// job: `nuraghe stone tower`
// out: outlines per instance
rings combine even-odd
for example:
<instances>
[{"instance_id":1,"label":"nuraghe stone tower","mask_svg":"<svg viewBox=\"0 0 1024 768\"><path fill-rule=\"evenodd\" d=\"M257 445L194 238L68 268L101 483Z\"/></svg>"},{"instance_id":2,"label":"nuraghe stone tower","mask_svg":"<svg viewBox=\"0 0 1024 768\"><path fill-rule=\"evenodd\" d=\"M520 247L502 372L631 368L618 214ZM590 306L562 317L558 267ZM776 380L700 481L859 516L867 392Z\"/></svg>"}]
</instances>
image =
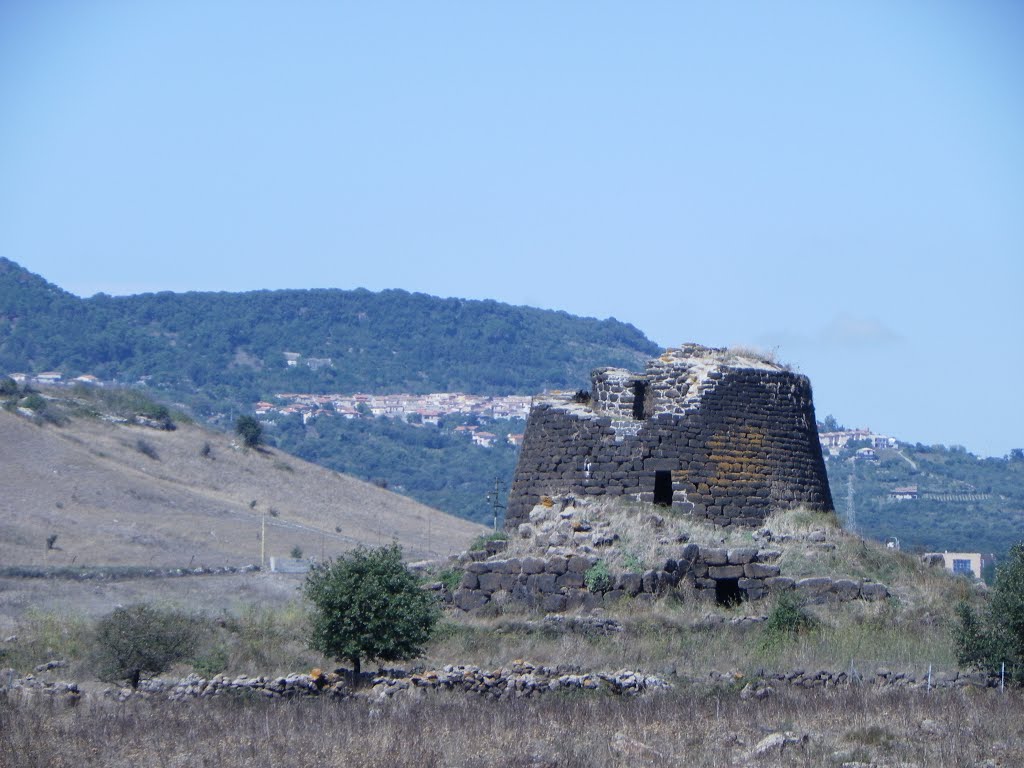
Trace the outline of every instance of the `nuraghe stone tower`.
<instances>
[{"instance_id":1,"label":"nuraghe stone tower","mask_svg":"<svg viewBox=\"0 0 1024 768\"><path fill-rule=\"evenodd\" d=\"M536 397L530 414L508 504L505 527L514 531L544 495L623 496L670 506L722 525L757 525L773 510L802 504L824 512L833 508L817 431L809 378L752 355L688 344L648 361L643 374L610 367L594 370L590 395L561 393Z\"/></svg>"}]
</instances>

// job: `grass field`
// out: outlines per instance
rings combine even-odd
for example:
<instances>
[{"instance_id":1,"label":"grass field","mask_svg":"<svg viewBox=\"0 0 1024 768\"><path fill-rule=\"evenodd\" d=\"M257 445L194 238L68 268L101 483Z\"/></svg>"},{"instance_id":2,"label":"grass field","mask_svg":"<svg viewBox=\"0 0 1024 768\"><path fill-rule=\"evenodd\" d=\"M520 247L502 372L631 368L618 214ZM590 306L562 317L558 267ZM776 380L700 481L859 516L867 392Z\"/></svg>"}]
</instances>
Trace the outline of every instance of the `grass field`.
<instances>
[{"instance_id":1,"label":"grass field","mask_svg":"<svg viewBox=\"0 0 1024 768\"><path fill-rule=\"evenodd\" d=\"M1024 765L1024 704L1020 692L1001 694L995 691L877 691L857 688L826 691L781 691L766 700L743 700L734 689L685 687L639 699L549 696L538 700L492 701L443 694L376 704L363 701L215 702L86 701L73 708L41 698L21 702L0 694L0 764L8 768L55 768L153 766L345 766L349 768L387 768L445 766L538 768L636 766L910 766L951 768ZM789 733L789 745L770 747L772 735Z\"/></svg>"}]
</instances>

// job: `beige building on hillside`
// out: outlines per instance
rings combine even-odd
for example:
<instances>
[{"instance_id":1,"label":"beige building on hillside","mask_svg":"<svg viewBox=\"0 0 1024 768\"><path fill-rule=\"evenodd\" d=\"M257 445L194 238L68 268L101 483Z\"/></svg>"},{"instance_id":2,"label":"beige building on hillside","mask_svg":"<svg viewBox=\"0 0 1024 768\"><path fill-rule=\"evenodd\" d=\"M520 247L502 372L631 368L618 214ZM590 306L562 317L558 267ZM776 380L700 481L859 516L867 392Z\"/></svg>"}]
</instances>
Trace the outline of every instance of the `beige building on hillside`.
<instances>
[{"instance_id":1,"label":"beige building on hillside","mask_svg":"<svg viewBox=\"0 0 1024 768\"><path fill-rule=\"evenodd\" d=\"M941 553L932 553L943 557L944 567L949 571L956 575L973 575L973 577L980 580L982 577L983 558L981 553L972 553L945 552Z\"/></svg>"}]
</instances>

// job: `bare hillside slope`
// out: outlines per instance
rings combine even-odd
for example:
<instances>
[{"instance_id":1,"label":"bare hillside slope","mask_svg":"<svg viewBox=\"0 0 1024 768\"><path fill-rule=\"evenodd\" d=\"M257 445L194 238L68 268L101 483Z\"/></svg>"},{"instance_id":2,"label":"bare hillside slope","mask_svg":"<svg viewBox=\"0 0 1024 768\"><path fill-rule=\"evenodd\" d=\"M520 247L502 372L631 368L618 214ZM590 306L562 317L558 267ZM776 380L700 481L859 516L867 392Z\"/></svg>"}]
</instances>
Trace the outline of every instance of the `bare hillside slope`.
<instances>
[{"instance_id":1,"label":"bare hillside slope","mask_svg":"<svg viewBox=\"0 0 1024 768\"><path fill-rule=\"evenodd\" d=\"M468 541L485 529L394 493L270 449L246 450L231 436L187 425L168 431L83 417L73 418L62 426L39 425L12 413L0 412L0 563L7 565L92 565L215 566L260 563L262 526L266 522L266 556L287 557L295 546L307 556L330 557L361 543L377 546L397 539L410 559L441 556L464 549ZM56 534L55 548L47 550L47 538Z\"/></svg>"}]
</instances>

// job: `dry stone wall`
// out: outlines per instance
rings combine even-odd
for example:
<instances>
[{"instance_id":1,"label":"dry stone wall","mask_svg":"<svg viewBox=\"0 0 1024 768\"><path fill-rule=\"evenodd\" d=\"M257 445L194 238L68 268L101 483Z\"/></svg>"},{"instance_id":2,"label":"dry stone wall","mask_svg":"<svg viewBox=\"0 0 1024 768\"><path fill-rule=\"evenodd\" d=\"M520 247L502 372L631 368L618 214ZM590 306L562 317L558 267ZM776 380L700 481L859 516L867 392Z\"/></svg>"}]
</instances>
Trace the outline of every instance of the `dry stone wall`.
<instances>
[{"instance_id":1,"label":"dry stone wall","mask_svg":"<svg viewBox=\"0 0 1024 768\"><path fill-rule=\"evenodd\" d=\"M677 558L669 558L658 568L641 572L613 574L603 585L588 584L588 575L601 559L595 554L558 555L550 557L498 557L466 563L461 582L451 597L453 606L467 612L480 610L489 605L555 612L611 607L626 598L645 603L683 587L701 601L726 603L742 600L759 600L773 594L794 591L808 603L843 602L860 599L871 601L887 598L890 592L884 585L860 579L821 577L791 578L782 575L776 563L779 551L753 548L713 548L687 544L681 548Z\"/></svg>"},{"instance_id":2,"label":"dry stone wall","mask_svg":"<svg viewBox=\"0 0 1024 768\"><path fill-rule=\"evenodd\" d=\"M730 357L723 351L688 345L650 361L643 375L617 369L596 369L589 403L564 394L538 398L530 414L506 514L506 528L516 529L542 497L566 494L597 497L626 496L649 502L662 503L721 525L757 525L773 510L803 504L815 510L830 511L833 505L817 433L810 383L806 377L762 361Z\"/></svg>"}]
</instances>

